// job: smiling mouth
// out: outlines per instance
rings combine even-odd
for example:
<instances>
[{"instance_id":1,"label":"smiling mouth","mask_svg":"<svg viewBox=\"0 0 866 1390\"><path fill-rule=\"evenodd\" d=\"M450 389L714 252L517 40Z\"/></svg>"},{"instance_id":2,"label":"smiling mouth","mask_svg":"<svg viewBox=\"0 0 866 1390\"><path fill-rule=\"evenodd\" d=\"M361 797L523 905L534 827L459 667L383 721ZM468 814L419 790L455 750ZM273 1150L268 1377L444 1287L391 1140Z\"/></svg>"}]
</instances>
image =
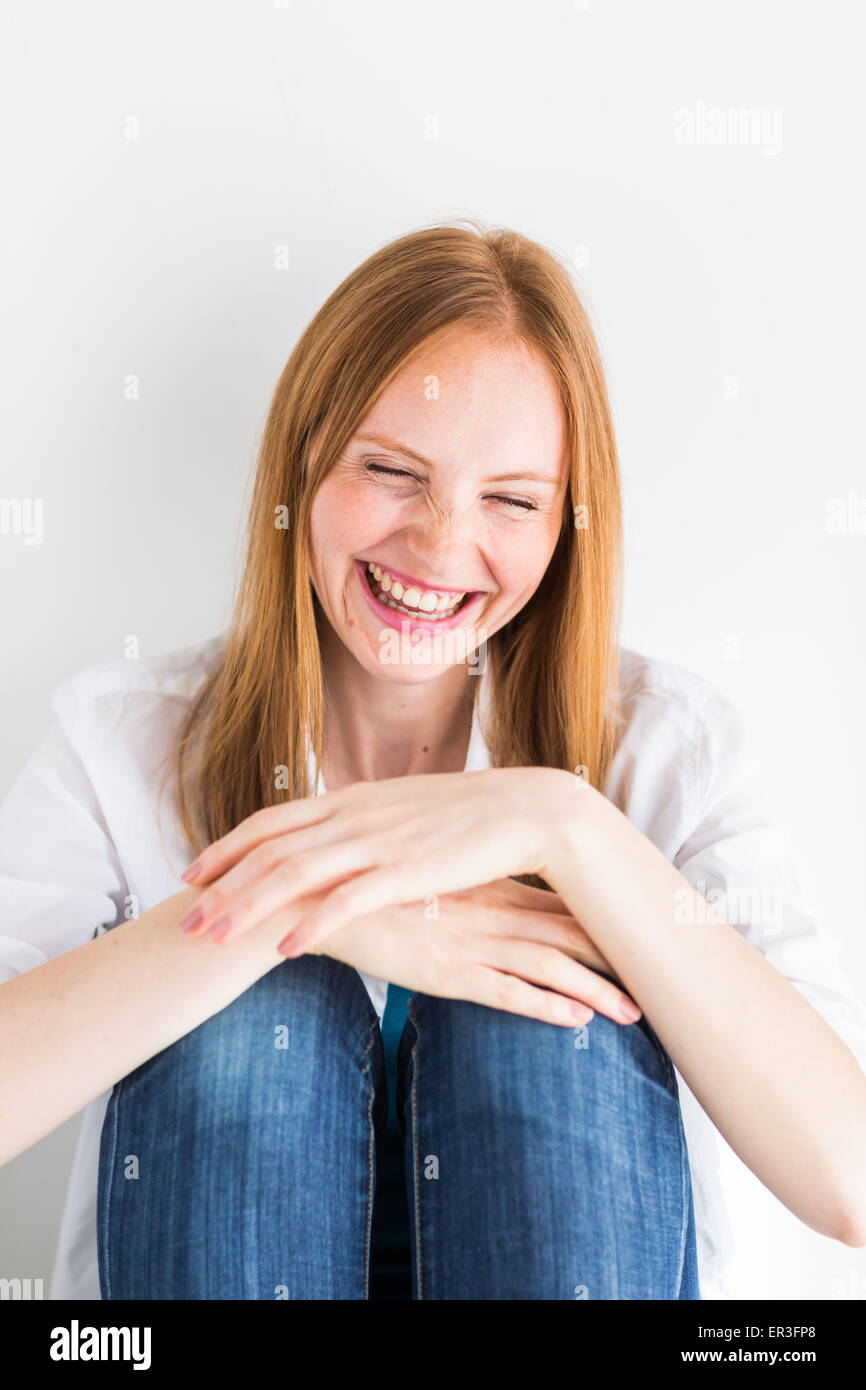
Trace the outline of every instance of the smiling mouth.
<instances>
[{"instance_id":1,"label":"smiling mouth","mask_svg":"<svg viewBox=\"0 0 866 1390\"><path fill-rule=\"evenodd\" d=\"M424 588L416 584L405 584L373 561L360 561L360 565L369 590L377 601L407 616L434 622L452 617L474 597L476 591L468 591L461 593Z\"/></svg>"}]
</instances>

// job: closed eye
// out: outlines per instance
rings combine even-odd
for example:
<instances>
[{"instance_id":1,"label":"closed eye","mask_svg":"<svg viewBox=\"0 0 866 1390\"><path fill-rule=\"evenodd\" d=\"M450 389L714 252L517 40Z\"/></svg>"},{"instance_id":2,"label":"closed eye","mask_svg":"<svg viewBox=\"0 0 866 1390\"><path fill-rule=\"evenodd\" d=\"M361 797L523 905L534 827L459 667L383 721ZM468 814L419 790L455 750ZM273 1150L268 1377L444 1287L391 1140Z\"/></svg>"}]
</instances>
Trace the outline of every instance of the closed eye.
<instances>
[{"instance_id":1,"label":"closed eye","mask_svg":"<svg viewBox=\"0 0 866 1390\"><path fill-rule=\"evenodd\" d=\"M402 477L410 478L416 481L420 481L415 475L405 470L396 469L375 463L368 463L366 467L367 471ZM493 495L492 500L498 501L526 510L537 510L537 505L528 499L522 499Z\"/></svg>"}]
</instances>

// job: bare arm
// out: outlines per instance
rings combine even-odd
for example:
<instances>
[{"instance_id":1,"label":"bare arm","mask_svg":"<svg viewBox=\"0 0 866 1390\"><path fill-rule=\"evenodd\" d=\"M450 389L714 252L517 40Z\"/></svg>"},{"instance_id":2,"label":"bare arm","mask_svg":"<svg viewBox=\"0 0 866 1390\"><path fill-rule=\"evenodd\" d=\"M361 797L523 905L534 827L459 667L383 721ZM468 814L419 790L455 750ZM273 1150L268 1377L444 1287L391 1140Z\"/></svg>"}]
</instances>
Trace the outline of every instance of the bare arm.
<instances>
[{"instance_id":1,"label":"bare arm","mask_svg":"<svg viewBox=\"0 0 866 1390\"><path fill-rule=\"evenodd\" d=\"M225 952L190 938L176 924L203 890L189 887L141 915L76 948L0 985L0 1165L9 1161L71 1117L124 1076L217 1013L285 958L276 949L286 925L275 918Z\"/></svg>"},{"instance_id":2,"label":"bare arm","mask_svg":"<svg viewBox=\"0 0 866 1390\"><path fill-rule=\"evenodd\" d=\"M0 986L0 1151L0 1165L17 1156L119 1080L228 1005L274 966L287 963L276 947L310 904L300 900L228 946L178 930L179 920L206 891L195 886L184 890L136 918ZM420 904L353 922L331 935L324 953L364 972L433 994L472 1000L571 1027L592 1017L594 1005L618 1019L623 992L596 970L609 968L573 920L551 910L553 896L507 882L442 902L443 916L431 929ZM497 993L508 973L519 992L503 1004Z\"/></svg>"},{"instance_id":3,"label":"bare arm","mask_svg":"<svg viewBox=\"0 0 866 1390\"><path fill-rule=\"evenodd\" d=\"M804 997L714 909L705 905L685 878L621 812L592 788L562 773L566 813L556 819L557 833L545 875L640 1005L687 1084L734 1151L779 1200L810 1227L852 1246L866 1245L866 1077L852 1052ZM682 914L684 895L694 910Z\"/></svg>"}]
</instances>

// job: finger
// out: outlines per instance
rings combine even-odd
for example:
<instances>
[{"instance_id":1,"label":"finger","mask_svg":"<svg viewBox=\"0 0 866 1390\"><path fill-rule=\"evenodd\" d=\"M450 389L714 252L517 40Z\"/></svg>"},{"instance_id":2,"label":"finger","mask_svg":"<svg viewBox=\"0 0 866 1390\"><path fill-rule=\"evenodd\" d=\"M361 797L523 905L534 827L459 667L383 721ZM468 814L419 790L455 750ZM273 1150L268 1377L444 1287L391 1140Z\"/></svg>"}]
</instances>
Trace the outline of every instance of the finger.
<instances>
[{"instance_id":1,"label":"finger","mask_svg":"<svg viewBox=\"0 0 866 1390\"><path fill-rule=\"evenodd\" d=\"M367 808L373 802L387 807L407 794L405 787L406 778L391 778L374 782L356 782L334 791L293 800L260 809L244 819L240 824L205 848L196 860L181 876L186 882L200 884L210 881L230 867L257 845L276 836L327 820L351 804ZM424 794L425 784L435 785L455 774L427 774L410 779L417 787L416 794Z\"/></svg>"},{"instance_id":2,"label":"finger","mask_svg":"<svg viewBox=\"0 0 866 1390\"><path fill-rule=\"evenodd\" d=\"M574 1000L549 990L539 989L520 978L484 965L477 965L466 974L466 995L457 996L497 1009L540 1021L573 1028L588 1023L594 1015L592 1010Z\"/></svg>"},{"instance_id":3,"label":"finger","mask_svg":"<svg viewBox=\"0 0 866 1390\"><path fill-rule=\"evenodd\" d=\"M383 846L375 838L335 840L302 853L286 853L285 844L294 843L295 837L282 837L276 841L267 842L253 850L243 860L208 889L178 925L190 934L200 936L212 933L215 939L225 943L252 929L279 909L285 907L300 897L323 891L340 883L379 860ZM316 826L313 833L321 834Z\"/></svg>"},{"instance_id":4,"label":"finger","mask_svg":"<svg viewBox=\"0 0 866 1390\"><path fill-rule=\"evenodd\" d=\"M264 841L253 848L234 865L222 872L212 886L203 892L192 909L180 919L179 926L191 936L205 936L216 923L224 925L223 919L239 896L273 873L286 858L283 838Z\"/></svg>"},{"instance_id":5,"label":"finger","mask_svg":"<svg viewBox=\"0 0 866 1390\"><path fill-rule=\"evenodd\" d=\"M400 852L387 821L363 815L361 810L332 816L286 834L263 840L216 879L179 923L183 930L197 936L211 935L221 941L229 941L256 925L273 905L270 895L261 912L255 910L255 899L261 883L272 874L285 892L277 901L291 900L293 881L297 881L297 894L334 886L364 867L383 860L389 862L397 858ZM314 851L336 845L333 863L328 858L314 857ZM346 848L352 842L367 847L356 854ZM370 826L384 826L375 834Z\"/></svg>"},{"instance_id":6,"label":"finger","mask_svg":"<svg viewBox=\"0 0 866 1390\"><path fill-rule=\"evenodd\" d=\"M409 863L390 838L383 835L384 848L383 859L400 854L399 860L358 874L353 878L338 885L325 894L320 906L308 915L280 948L290 959L321 944L332 931L359 917L364 917L388 907L423 901L427 896L455 892L472 886L478 871L457 859L432 861L428 864Z\"/></svg>"},{"instance_id":7,"label":"finger","mask_svg":"<svg viewBox=\"0 0 866 1390\"><path fill-rule=\"evenodd\" d=\"M481 945L484 955L483 962L576 999L619 1023L633 1023L640 1017L641 1011L631 999L607 979L570 958L554 947L507 938L492 938Z\"/></svg>"},{"instance_id":8,"label":"finger","mask_svg":"<svg viewBox=\"0 0 866 1390\"><path fill-rule=\"evenodd\" d=\"M507 934L527 939L536 939L562 950L586 966L610 976L615 975L612 966L581 929L574 930L567 922L560 922L551 929L540 928L532 932L525 932L519 929ZM549 916L548 921L553 922L553 918Z\"/></svg>"},{"instance_id":9,"label":"finger","mask_svg":"<svg viewBox=\"0 0 866 1390\"><path fill-rule=\"evenodd\" d=\"M305 911L317 901L317 895L313 894L309 899L301 898L287 907L274 913L261 924L257 931L262 942L273 944L275 964L285 958L277 952L279 944L301 919ZM212 936L204 936L203 943L217 944Z\"/></svg>"},{"instance_id":10,"label":"finger","mask_svg":"<svg viewBox=\"0 0 866 1390\"><path fill-rule=\"evenodd\" d=\"M536 911L564 914L568 914L569 910L563 899L554 891L520 883L513 879L507 879L503 881L508 890L506 896L514 905Z\"/></svg>"},{"instance_id":11,"label":"finger","mask_svg":"<svg viewBox=\"0 0 866 1390\"><path fill-rule=\"evenodd\" d=\"M224 873L257 846L274 838L300 828L327 820L335 814L340 806L334 802L346 789L325 795L302 798L258 810L204 849L197 859L181 876L184 881L198 885L208 882Z\"/></svg>"},{"instance_id":12,"label":"finger","mask_svg":"<svg viewBox=\"0 0 866 1390\"><path fill-rule=\"evenodd\" d=\"M581 936L573 934L566 923L551 930L533 926L525 930L519 926L501 934L514 936L519 939L535 940L557 948L584 965L609 975L613 974L610 964L591 942L587 941Z\"/></svg>"},{"instance_id":13,"label":"finger","mask_svg":"<svg viewBox=\"0 0 866 1390\"><path fill-rule=\"evenodd\" d=\"M475 904L470 905L471 910L456 912L457 920L465 915L468 925L473 930L543 942L554 946L575 956L587 965L611 975L614 973L609 963L597 948L583 929L569 913L534 912L525 908L514 909L491 902L484 913L478 911Z\"/></svg>"},{"instance_id":14,"label":"finger","mask_svg":"<svg viewBox=\"0 0 866 1390\"><path fill-rule=\"evenodd\" d=\"M473 930L489 931L497 935L505 934L530 937L572 950L583 949L596 952L601 960L601 955L585 931L568 912L554 913L492 902L487 904L480 903L458 904L455 915L458 919L464 917Z\"/></svg>"}]
</instances>

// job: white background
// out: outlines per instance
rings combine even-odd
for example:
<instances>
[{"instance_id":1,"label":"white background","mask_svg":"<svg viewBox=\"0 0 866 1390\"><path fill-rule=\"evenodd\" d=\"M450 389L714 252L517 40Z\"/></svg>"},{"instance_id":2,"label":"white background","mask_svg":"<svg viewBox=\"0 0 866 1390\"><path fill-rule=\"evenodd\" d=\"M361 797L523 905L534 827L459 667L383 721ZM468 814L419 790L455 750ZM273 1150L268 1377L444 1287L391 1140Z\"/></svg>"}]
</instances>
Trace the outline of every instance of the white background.
<instances>
[{"instance_id":1,"label":"white background","mask_svg":"<svg viewBox=\"0 0 866 1390\"><path fill-rule=\"evenodd\" d=\"M740 703L792 832L804 891L837 932L851 978L866 996L863 889L866 533L828 531L827 506L836 497L866 506L862 396L864 363L862 21L856 1L727 0L727 4L476 0L254 3L149 1L7 4L1 73L4 203L2 497L43 499L42 544L0 534L4 673L0 794L48 728L50 693L67 674L123 655L125 638L136 635L146 656L200 641L227 622L249 471L273 388L299 331L342 277L377 246L418 225L472 215L534 235L569 260L596 325L609 378L625 478L628 556L624 643L703 673ZM816 1236L787 1213L728 1151L725 1171L739 1243L732 1284L744 1298L866 1296L866 1253ZM0 1170L1 1275L48 1279L78 1117ZM764 111L766 138L720 144L679 142L685 112L703 109Z\"/></svg>"}]
</instances>

